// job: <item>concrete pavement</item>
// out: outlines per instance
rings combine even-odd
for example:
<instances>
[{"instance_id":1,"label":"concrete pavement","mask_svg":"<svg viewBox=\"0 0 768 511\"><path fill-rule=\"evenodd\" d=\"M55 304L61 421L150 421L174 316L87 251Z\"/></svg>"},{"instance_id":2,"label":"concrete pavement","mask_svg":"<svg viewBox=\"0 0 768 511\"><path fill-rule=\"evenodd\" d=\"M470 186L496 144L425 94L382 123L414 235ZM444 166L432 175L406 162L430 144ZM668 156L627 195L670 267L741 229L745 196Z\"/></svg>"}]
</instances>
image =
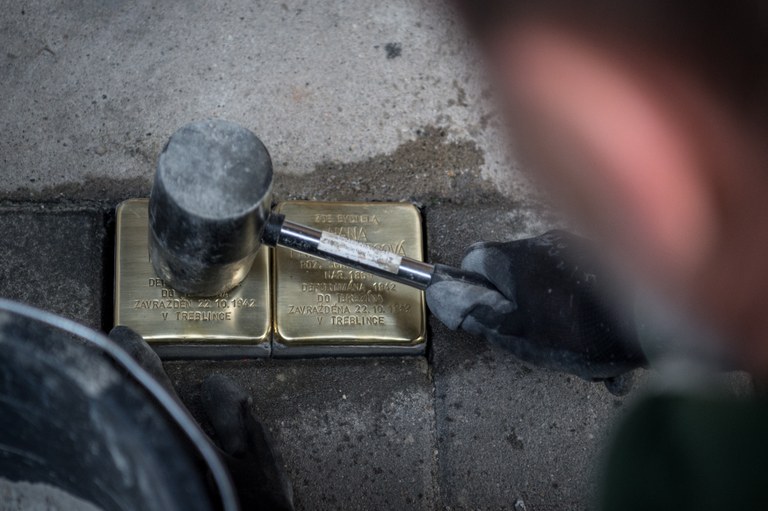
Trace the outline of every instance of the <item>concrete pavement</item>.
<instances>
[{"instance_id":1,"label":"concrete pavement","mask_svg":"<svg viewBox=\"0 0 768 511\"><path fill-rule=\"evenodd\" d=\"M276 169L275 198L413 201L423 207L430 258L456 264L466 244L482 239L506 239L543 232L549 223L536 208L513 164L480 67L454 16L437 0L379 2L352 0L262 2L191 0L121 2L35 0L3 6L0 21L0 296L22 300L106 330L111 324L113 210L119 200L148 194L156 156L173 130L194 119L224 117L254 129L271 151ZM167 363L169 374L193 413L199 413L198 383L210 372L221 372L235 379L252 394L254 410L273 431L284 452L300 509L502 509L553 510L585 509L589 500L590 474L601 436L624 405L601 387L528 366L465 335L448 331L432 320L429 358L287 360Z\"/></svg>"}]
</instances>

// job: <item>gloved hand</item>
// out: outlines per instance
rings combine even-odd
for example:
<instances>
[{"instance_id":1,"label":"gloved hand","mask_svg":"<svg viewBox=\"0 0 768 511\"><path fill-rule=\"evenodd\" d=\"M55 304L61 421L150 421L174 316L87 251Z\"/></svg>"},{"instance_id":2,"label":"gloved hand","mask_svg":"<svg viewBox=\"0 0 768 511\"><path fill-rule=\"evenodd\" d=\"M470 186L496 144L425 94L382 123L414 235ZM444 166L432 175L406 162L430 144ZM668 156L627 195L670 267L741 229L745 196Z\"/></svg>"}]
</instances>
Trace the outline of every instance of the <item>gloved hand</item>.
<instances>
[{"instance_id":1,"label":"gloved hand","mask_svg":"<svg viewBox=\"0 0 768 511\"><path fill-rule=\"evenodd\" d=\"M451 329L461 329L508 349L521 359L532 364L570 373L591 381L604 381L611 392L621 394L628 390L627 372L646 363L640 348L632 319L620 317L606 306L600 286L604 284L584 251L585 240L563 231L552 231L538 237L502 243L482 242L471 246L462 262L462 269L480 274L497 288L493 289L471 284L438 271L426 291L427 302L432 313Z\"/></svg>"},{"instance_id":2,"label":"gloved hand","mask_svg":"<svg viewBox=\"0 0 768 511\"><path fill-rule=\"evenodd\" d=\"M237 492L241 507L244 511L257 509L272 510L294 510L292 489L279 453L267 430L250 411L248 394L226 377L214 374L204 381L201 388L202 405L207 419L212 425L221 455L229 470ZM158 356L136 332L124 326L117 326L110 332L109 337L127 352L180 402Z\"/></svg>"}]
</instances>

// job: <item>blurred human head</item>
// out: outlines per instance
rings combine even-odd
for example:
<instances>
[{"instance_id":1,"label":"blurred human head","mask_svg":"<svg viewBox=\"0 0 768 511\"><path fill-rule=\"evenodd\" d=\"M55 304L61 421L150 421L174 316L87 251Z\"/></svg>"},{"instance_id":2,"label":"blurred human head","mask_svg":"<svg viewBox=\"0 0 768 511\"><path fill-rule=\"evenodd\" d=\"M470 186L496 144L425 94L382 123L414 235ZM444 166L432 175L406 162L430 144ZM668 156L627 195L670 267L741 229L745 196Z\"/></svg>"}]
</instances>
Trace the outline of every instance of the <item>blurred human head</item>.
<instances>
[{"instance_id":1,"label":"blurred human head","mask_svg":"<svg viewBox=\"0 0 768 511\"><path fill-rule=\"evenodd\" d=\"M625 272L682 307L689 308L738 343L740 354L757 370L768 370L768 314L762 313L762 289L768 285L768 235L760 232L768 220L768 170L765 141L768 109L768 33L765 10L757 0L680 2L653 0L621 2L601 0L466 0L459 2L469 24L485 50L524 165L562 207L605 248L608 258Z\"/></svg>"}]
</instances>

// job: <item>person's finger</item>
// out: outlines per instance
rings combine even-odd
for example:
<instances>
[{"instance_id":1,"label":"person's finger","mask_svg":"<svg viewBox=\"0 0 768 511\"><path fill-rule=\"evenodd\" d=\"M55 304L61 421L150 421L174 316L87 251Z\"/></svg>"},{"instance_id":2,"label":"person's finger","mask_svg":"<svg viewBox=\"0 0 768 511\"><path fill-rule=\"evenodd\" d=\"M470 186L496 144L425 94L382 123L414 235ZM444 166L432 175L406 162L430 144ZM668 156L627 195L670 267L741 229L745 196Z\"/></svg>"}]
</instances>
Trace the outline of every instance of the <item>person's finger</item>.
<instances>
[{"instance_id":1,"label":"person's finger","mask_svg":"<svg viewBox=\"0 0 768 511\"><path fill-rule=\"evenodd\" d=\"M510 352L522 361L551 370L570 373L589 381L594 380L595 375L604 378L615 376L614 368L603 364L593 364L584 358L583 353L578 353L565 349L559 349L542 345L523 336L500 332L498 328L489 327L484 321L479 321L470 314L462 324L461 329L483 338L492 344Z\"/></svg>"},{"instance_id":2,"label":"person's finger","mask_svg":"<svg viewBox=\"0 0 768 511\"><path fill-rule=\"evenodd\" d=\"M141 366L149 373L174 397L180 402L172 383L166 374L159 356L155 352L137 332L125 326L116 326L109 332L108 337L130 355Z\"/></svg>"},{"instance_id":3,"label":"person's finger","mask_svg":"<svg viewBox=\"0 0 768 511\"><path fill-rule=\"evenodd\" d=\"M516 296L515 274L514 269L510 267L510 243L505 244L492 242L482 242L470 246L461 264L462 269L480 274L495 286L507 299L514 300Z\"/></svg>"},{"instance_id":4,"label":"person's finger","mask_svg":"<svg viewBox=\"0 0 768 511\"><path fill-rule=\"evenodd\" d=\"M603 381L606 388L611 394L620 397L628 394L633 387L635 378L634 372L631 371L611 378L604 379Z\"/></svg>"},{"instance_id":5,"label":"person's finger","mask_svg":"<svg viewBox=\"0 0 768 511\"><path fill-rule=\"evenodd\" d=\"M499 318L512 312L516 309L516 305L504 297L501 293L484 287L468 284L462 282L446 280L432 284L426 289L426 299L431 312L450 329L455 330L459 328L464 320L471 311L479 307L488 309L488 314Z\"/></svg>"},{"instance_id":6,"label":"person's finger","mask_svg":"<svg viewBox=\"0 0 768 511\"><path fill-rule=\"evenodd\" d=\"M581 356L566 351L549 348L522 336L500 332L498 327L490 327L483 321L479 321L474 316L469 315L462 325L462 329L485 339L492 344L510 352L522 361L553 370L567 372L589 380L591 378Z\"/></svg>"},{"instance_id":7,"label":"person's finger","mask_svg":"<svg viewBox=\"0 0 768 511\"><path fill-rule=\"evenodd\" d=\"M251 469L249 478L252 484L258 486L257 497L262 509L293 510L293 492L290 480L285 470L285 466L280 452L266 427L250 412L246 417L246 433L249 449L249 457Z\"/></svg>"},{"instance_id":8,"label":"person's finger","mask_svg":"<svg viewBox=\"0 0 768 511\"><path fill-rule=\"evenodd\" d=\"M248 448L245 433L245 417L247 413L248 397L244 391L227 377L215 374L208 377L203 383L201 389L201 397L204 411L213 428L220 447L229 455L239 458L244 456Z\"/></svg>"},{"instance_id":9,"label":"person's finger","mask_svg":"<svg viewBox=\"0 0 768 511\"><path fill-rule=\"evenodd\" d=\"M214 428L215 437L225 454L225 459L235 482L243 509L293 510L293 494L290 481L286 473L281 456L264 425L258 421L250 409L250 401L247 393L231 380L221 375L211 375L204 381L201 394L205 413Z\"/></svg>"}]
</instances>

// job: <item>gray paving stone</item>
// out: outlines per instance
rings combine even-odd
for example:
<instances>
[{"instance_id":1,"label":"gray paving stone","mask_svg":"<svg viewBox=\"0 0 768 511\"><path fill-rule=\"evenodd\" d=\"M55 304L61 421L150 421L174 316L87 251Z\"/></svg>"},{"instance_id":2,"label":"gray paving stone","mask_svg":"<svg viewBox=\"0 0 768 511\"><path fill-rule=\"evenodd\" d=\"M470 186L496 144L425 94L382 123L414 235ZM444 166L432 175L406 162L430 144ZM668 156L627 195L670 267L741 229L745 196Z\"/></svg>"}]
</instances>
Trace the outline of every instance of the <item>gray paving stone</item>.
<instances>
[{"instance_id":1,"label":"gray paving stone","mask_svg":"<svg viewBox=\"0 0 768 511\"><path fill-rule=\"evenodd\" d=\"M40 204L32 206L0 207L0 296L32 305L70 318L97 329L101 328L104 306L110 307L111 299L105 299L106 288L103 258L107 236L103 214L98 211L84 211L53 209Z\"/></svg>"},{"instance_id":2,"label":"gray paving stone","mask_svg":"<svg viewBox=\"0 0 768 511\"><path fill-rule=\"evenodd\" d=\"M434 509L437 490L435 485L433 389L426 358L285 360L218 362L166 362L166 368L182 399L197 417L201 418L199 386L206 376L213 373L225 374L237 382L251 394L255 412L271 430L281 449L294 485L297 509Z\"/></svg>"},{"instance_id":3,"label":"gray paving stone","mask_svg":"<svg viewBox=\"0 0 768 511\"><path fill-rule=\"evenodd\" d=\"M523 364L511 355L461 333L451 332L432 320L432 355L438 447L438 474L442 505L451 509L487 509L510 508L521 498L529 510L564 510L583 509L588 506L592 475L600 451L598 445L625 402L608 393L602 385L589 383L570 376L546 371ZM480 240L502 240L537 234L547 230L540 216L522 208L436 206L428 210L429 253L433 260L458 264L466 244Z\"/></svg>"},{"instance_id":4,"label":"gray paving stone","mask_svg":"<svg viewBox=\"0 0 768 511\"><path fill-rule=\"evenodd\" d=\"M299 509L494 509L511 506L521 498L529 509L579 509L587 506L591 471L599 452L600 440L624 404L597 385L523 365L516 358L462 334L450 332L433 320L431 324L431 369L424 358L289 360L218 362L204 361L167 363L168 371L190 409L200 417L198 385L209 373L220 372L231 376L251 393L255 411L275 433L295 485ZM103 291L111 292L102 263L107 237L101 212L28 206L0 209L0 294L53 311L96 327L102 325ZM465 246L475 240L517 237L544 231L541 216L520 208L437 206L426 208L430 256L433 260L457 264Z\"/></svg>"}]
</instances>

